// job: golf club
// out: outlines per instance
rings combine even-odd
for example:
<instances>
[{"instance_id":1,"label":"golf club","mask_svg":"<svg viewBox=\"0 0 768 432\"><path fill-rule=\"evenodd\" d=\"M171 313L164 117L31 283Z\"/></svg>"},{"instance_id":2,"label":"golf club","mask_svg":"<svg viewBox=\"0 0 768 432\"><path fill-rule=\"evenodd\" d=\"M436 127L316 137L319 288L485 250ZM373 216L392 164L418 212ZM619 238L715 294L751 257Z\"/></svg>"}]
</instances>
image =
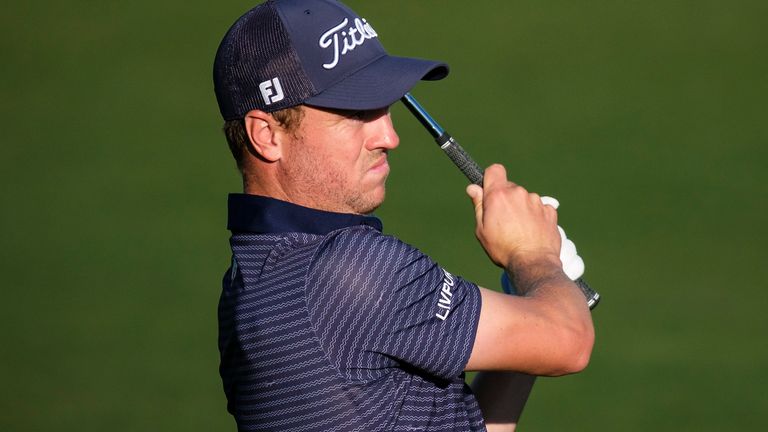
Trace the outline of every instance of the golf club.
<instances>
[{"instance_id":1,"label":"golf club","mask_svg":"<svg viewBox=\"0 0 768 432\"><path fill-rule=\"evenodd\" d=\"M433 137L438 145L470 181L475 184L482 186L483 182L483 171L470 155L460 146L458 142L439 125L416 100L410 93L406 93L401 100L408 109ZM593 290L582 278L578 278L575 282L579 287L585 296L590 309L594 309L600 301L600 294Z\"/></svg>"}]
</instances>

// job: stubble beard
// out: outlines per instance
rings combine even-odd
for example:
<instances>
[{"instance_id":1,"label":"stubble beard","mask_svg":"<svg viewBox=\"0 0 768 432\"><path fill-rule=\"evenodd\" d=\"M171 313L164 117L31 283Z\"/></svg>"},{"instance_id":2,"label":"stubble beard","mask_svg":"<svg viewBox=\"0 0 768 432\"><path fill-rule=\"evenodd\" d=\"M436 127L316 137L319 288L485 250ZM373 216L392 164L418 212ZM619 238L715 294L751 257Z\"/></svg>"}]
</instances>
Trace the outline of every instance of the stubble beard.
<instances>
[{"instance_id":1,"label":"stubble beard","mask_svg":"<svg viewBox=\"0 0 768 432\"><path fill-rule=\"evenodd\" d=\"M298 204L322 210L343 213L369 214L381 205L384 199L386 176L382 181L380 195L376 190L368 191L364 190L364 184L346 169L340 165L330 156L320 157L309 152L298 152L297 157L286 171L286 176L290 181L293 193L298 199ZM373 153L366 166L370 165L381 155Z\"/></svg>"}]
</instances>

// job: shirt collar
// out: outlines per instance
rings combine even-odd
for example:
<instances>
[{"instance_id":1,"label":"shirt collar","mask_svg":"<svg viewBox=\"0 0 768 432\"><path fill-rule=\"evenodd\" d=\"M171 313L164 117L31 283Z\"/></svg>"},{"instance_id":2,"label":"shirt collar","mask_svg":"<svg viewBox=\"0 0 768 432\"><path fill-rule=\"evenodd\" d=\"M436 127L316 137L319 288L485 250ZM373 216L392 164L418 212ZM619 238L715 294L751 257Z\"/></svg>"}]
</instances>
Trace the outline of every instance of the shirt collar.
<instances>
[{"instance_id":1,"label":"shirt collar","mask_svg":"<svg viewBox=\"0 0 768 432\"><path fill-rule=\"evenodd\" d=\"M297 232L324 235L335 230L358 225L370 226L379 231L382 231L382 222L374 216L330 212L310 208L268 197L246 194L230 194L228 198L228 229L233 232L272 233Z\"/></svg>"}]
</instances>

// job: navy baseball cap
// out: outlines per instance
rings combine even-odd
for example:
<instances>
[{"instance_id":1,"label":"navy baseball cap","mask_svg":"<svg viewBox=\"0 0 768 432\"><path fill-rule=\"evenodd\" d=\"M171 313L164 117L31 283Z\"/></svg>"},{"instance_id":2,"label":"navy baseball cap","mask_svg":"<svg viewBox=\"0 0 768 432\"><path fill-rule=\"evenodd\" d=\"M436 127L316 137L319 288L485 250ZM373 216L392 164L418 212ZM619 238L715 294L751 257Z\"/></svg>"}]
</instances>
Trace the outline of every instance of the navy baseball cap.
<instances>
[{"instance_id":1,"label":"navy baseball cap","mask_svg":"<svg viewBox=\"0 0 768 432\"><path fill-rule=\"evenodd\" d=\"M214 86L221 114L225 120L241 119L252 109L270 112L302 104L320 107L353 110L379 109L396 102L420 80L439 80L448 75L448 66L441 62L412 58L389 56L384 49L373 26L339 1L331 0L269 0L252 9L237 20L229 30L219 46L214 63Z\"/></svg>"}]
</instances>

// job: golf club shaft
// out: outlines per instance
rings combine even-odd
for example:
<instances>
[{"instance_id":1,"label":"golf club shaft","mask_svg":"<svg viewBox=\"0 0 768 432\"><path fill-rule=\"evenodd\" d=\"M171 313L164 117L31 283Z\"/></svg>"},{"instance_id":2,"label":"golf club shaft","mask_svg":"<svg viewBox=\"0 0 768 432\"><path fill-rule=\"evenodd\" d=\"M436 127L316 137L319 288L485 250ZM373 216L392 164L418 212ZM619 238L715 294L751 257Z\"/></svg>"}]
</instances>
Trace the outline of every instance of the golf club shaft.
<instances>
[{"instance_id":1,"label":"golf club shaft","mask_svg":"<svg viewBox=\"0 0 768 432\"><path fill-rule=\"evenodd\" d=\"M458 142L439 125L417 101L410 93L406 93L401 100L408 109L419 121L432 136L440 147L471 182L482 187L483 183L483 171L470 155L460 146ZM600 300L600 295L589 286L582 278L578 278L575 282L579 287L585 296L590 309L596 307Z\"/></svg>"}]
</instances>

